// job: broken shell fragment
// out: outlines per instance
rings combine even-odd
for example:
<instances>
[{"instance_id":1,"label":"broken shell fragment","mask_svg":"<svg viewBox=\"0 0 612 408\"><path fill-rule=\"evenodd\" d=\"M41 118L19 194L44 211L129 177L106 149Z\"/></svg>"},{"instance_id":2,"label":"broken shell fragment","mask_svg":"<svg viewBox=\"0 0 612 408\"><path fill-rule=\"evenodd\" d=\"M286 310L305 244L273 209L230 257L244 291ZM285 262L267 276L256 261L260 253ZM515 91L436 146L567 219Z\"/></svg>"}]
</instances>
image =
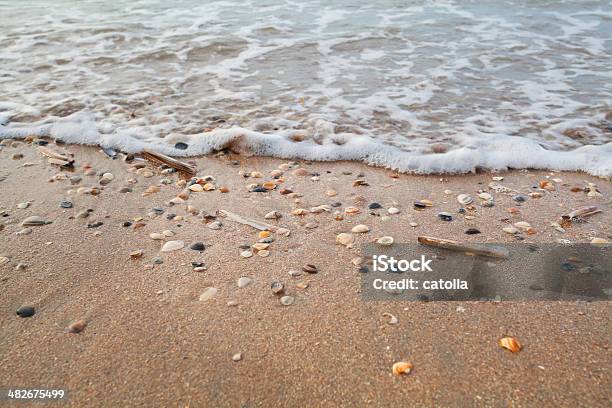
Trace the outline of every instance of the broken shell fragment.
<instances>
[{"instance_id":1,"label":"broken shell fragment","mask_svg":"<svg viewBox=\"0 0 612 408\"><path fill-rule=\"evenodd\" d=\"M388 324L395 325L399 323L399 321L397 317L390 313L383 313L382 316L386 318L389 318L388 323Z\"/></svg>"},{"instance_id":2,"label":"broken shell fragment","mask_svg":"<svg viewBox=\"0 0 612 408\"><path fill-rule=\"evenodd\" d=\"M401 375L406 374L406 375L410 373L413 367L412 363L406 362L397 362L393 364L392 371L394 375Z\"/></svg>"},{"instance_id":3,"label":"broken shell fragment","mask_svg":"<svg viewBox=\"0 0 612 408\"><path fill-rule=\"evenodd\" d=\"M354 238L352 234L346 233L341 233L336 236L336 242L342 245L347 246L351 245L354 241Z\"/></svg>"},{"instance_id":4,"label":"broken shell fragment","mask_svg":"<svg viewBox=\"0 0 612 408\"><path fill-rule=\"evenodd\" d=\"M460 204L464 205L468 205L472 203L473 202L473 198L470 196L466 194L461 194L457 196L457 200Z\"/></svg>"},{"instance_id":5,"label":"broken shell fragment","mask_svg":"<svg viewBox=\"0 0 612 408\"><path fill-rule=\"evenodd\" d=\"M518 340L516 338L512 337L503 337L503 338L499 340L499 346L508 350L514 353L518 352L522 350L522 346Z\"/></svg>"},{"instance_id":6,"label":"broken shell fragment","mask_svg":"<svg viewBox=\"0 0 612 408\"><path fill-rule=\"evenodd\" d=\"M389 246L393 244L394 242L394 241L393 237L389 236L383 236L377 240L377 243L384 246Z\"/></svg>"}]
</instances>

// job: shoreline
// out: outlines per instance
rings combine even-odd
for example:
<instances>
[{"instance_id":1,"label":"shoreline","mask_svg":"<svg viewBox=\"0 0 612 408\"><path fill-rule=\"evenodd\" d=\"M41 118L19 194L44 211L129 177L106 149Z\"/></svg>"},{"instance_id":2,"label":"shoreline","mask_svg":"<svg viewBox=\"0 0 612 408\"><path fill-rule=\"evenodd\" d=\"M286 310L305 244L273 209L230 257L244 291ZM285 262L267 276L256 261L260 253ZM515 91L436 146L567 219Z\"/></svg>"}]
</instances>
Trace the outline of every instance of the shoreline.
<instances>
[{"instance_id":1,"label":"shoreline","mask_svg":"<svg viewBox=\"0 0 612 408\"><path fill-rule=\"evenodd\" d=\"M0 374L8 386L68 389L67 406L135 405L140 406L274 406L392 405L409 403L424 406L501 405L526 406L609 405L609 362L610 302L599 302L418 302L364 301L359 292L359 246L389 235L397 242L414 242L422 234L470 242L516 243L519 234L525 243L580 242L612 239L612 183L584 173L518 170L456 175L409 175L353 162L310 162L220 154L194 158L198 177L212 176L214 190L192 191L173 206L166 205L186 190L177 176L149 165L133 170L134 163L111 159L95 147L48 144L48 149L74 153L74 171L60 170L28 143L12 141L0 151L1 208L0 255L9 258L0 268L2 334L0 338ZM276 226L268 247L252 248L266 238L256 229L215 215L219 209ZM551 224L572 209L595 204L602 212L561 231ZM517 336L525 349L513 354L497 346L500 336ZM354 248L337 244L337 236L365 224L369 232L353 234ZM415 365L412 373L400 377L392 375L392 364L405 360ZM286 307L271 290L272 282L281 282L292 303ZM474 209L459 213L458 194L472 196ZM266 192L252 192L252 184L276 183L273 174L285 181ZM34 316L22 320L14 312L25 303L37 309ZM36 215L51 224L24 228L22 221ZM528 222L533 231L504 232L518 222ZM87 324L80 333L68 333L70 324L82 320ZM183 241L184 248L162 252L168 241ZM479 190L493 196L494 206L484 206ZM594 184L591 197L584 191L571 192L572 187L585 187ZM452 213L452 222L439 219L439 212ZM492 182L509 189L507 193L490 188ZM399 324L390 325L385 313L396 316ZM302 269L315 264L318 273L310 274ZM413 208L414 201L424 202L422 212ZM281 214L279 219L265 218L273 210ZM465 234L469 228L478 229L480 234ZM202 242L204 250L189 249ZM286 237L279 227L291 231Z\"/></svg>"}]
</instances>

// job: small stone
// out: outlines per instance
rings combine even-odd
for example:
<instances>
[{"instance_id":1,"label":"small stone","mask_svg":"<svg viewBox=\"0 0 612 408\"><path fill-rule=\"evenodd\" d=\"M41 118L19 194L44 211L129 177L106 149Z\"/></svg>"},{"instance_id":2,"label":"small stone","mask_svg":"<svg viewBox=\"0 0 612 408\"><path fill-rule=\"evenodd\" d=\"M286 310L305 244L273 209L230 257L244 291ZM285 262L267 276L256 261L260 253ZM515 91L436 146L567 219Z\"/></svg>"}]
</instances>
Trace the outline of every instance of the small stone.
<instances>
[{"instance_id":1,"label":"small stone","mask_svg":"<svg viewBox=\"0 0 612 408\"><path fill-rule=\"evenodd\" d=\"M87 224L87 228L94 229L92 228L97 228L103 225L103 222L98 221L96 222Z\"/></svg>"},{"instance_id":2,"label":"small stone","mask_svg":"<svg viewBox=\"0 0 612 408\"><path fill-rule=\"evenodd\" d=\"M414 204L415 209L421 210L426 208L429 207L433 206L433 204L431 201L427 200L417 200L419 201L415 201Z\"/></svg>"},{"instance_id":3,"label":"small stone","mask_svg":"<svg viewBox=\"0 0 612 408\"><path fill-rule=\"evenodd\" d=\"M244 288L248 286L253 283L253 279L252 279L248 277L240 277L237 282L237 286L240 288Z\"/></svg>"},{"instance_id":4,"label":"small stone","mask_svg":"<svg viewBox=\"0 0 612 408\"><path fill-rule=\"evenodd\" d=\"M354 238L352 234L346 233L341 233L336 236L336 242L342 245L347 246L351 245L354 241Z\"/></svg>"},{"instance_id":5,"label":"small stone","mask_svg":"<svg viewBox=\"0 0 612 408\"><path fill-rule=\"evenodd\" d=\"M20 153L16 153L12 155L12 159L14 160L18 160L23 159L24 155Z\"/></svg>"},{"instance_id":6,"label":"small stone","mask_svg":"<svg viewBox=\"0 0 612 408\"><path fill-rule=\"evenodd\" d=\"M203 192L204 190L203 186L199 184L192 184L192 185L188 187L190 191L197 192Z\"/></svg>"},{"instance_id":7,"label":"small stone","mask_svg":"<svg viewBox=\"0 0 612 408\"><path fill-rule=\"evenodd\" d=\"M251 191L252 192L260 193L269 191L263 187L257 186L258 187L254 187Z\"/></svg>"},{"instance_id":8,"label":"small stone","mask_svg":"<svg viewBox=\"0 0 612 408\"><path fill-rule=\"evenodd\" d=\"M204 243L200 242L196 242L196 243L191 244L190 249L197 251L204 251L205 247Z\"/></svg>"},{"instance_id":9,"label":"small stone","mask_svg":"<svg viewBox=\"0 0 612 408\"><path fill-rule=\"evenodd\" d=\"M105 173L102 175L102 179L104 179L110 181L114 180L115 176L111 173Z\"/></svg>"},{"instance_id":10,"label":"small stone","mask_svg":"<svg viewBox=\"0 0 612 408\"><path fill-rule=\"evenodd\" d=\"M181 142L179 142L175 144L174 147L179 150L186 150L188 148L188 144Z\"/></svg>"},{"instance_id":11,"label":"small stone","mask_svg":"<svg viewBox=\"0 0 612 408\"><path fill-rule=\"evenodd\" d=\"M222 228L222 223L219 221L214 221L209 224L208 223L208 228L212 230L218 230Z\"/></svg>"},{"instance_id":12,"label":"small stone","mask_svg":"<svg viewBox=\"0 0 612 408\"><path fill-rule=\"evenodd\" d=\"M448 190L444 190L444 194L447 195L451 195L455 193L451 190L447 189Z\"/></svg>"},{"instance_id":13,"label":"small stone","mask_svg":"<svg viewBox=\"0 0 612 408\"><path fill-rule=\"evenodd\" d=\"M268 257L270 253L269 250L261 250L257 252L257 255L261 257Z\"/></svg>"},{"instance_id":14,"label":"small stone","mask_svg":"<svg viewBox=\"0 0 612 408\"><path fill-rule=\"evenodd\" d=\"M20 317L25 318L31 317L35 314L35 310L33 307L29 306L22 306L16 310L16 314Z\"/></svg>"},{"instance_id":15,"label":"small stone","mask_svg":"<svg viewBox=\"0 0 612 408\"><path fill-rule=\"evenodd\" d=\"M87 324L85 320L79 320L72 323L68 326L68 332L71 333L76 334L81 332L86 328Z\"/></svg>"},{"instance_id":16,"label":"small stone","mask_svg":"<svg viewBox=\"0 0 612 408\"><path fill-rule=\"evenodd\" d=\"M414 222L409 222L409 225L412 227L417 227L418 225L418 223Z\"/></svg>"},{"instance_id":17,"label":"small stone","mask_svg":"<svg viewBox=\"0 0 612 408\"><path fill-rule=\"evenodd\" d=\"M288 295L286 296L281 297L280 302L281 304L285 306L289 306L293 304L294 302L294 297Z\"/></svg>"},{"instance_id":18,"label":"small stone","mask_svg":"<svg viewBox=\"0 0 612 408\"><path fill-rule=\"evenodd\" d=\"M295 170L294 169L293 174L294 176L298 176L302 177L310 175L310 173L306 170L302 168L299 168Z\"/></svg>"},{"instance_id":19,"label":"small stone","mask_svg":"<svg viewBox=\"0 0 612 408\"><path fill-rule=\"evenodd\" d=\"M31 202L25 202L17 204L17 208L20 209L24 209L28 208L31 204Z\"/></svg>"},{"instance_id":20,"label":"small stone","mask_svg":"<svg viewBox=\"0 0 612 408\"><path fill-rule=\"evenodd\" d=\"M307 264L302 267L302 269L303 271L311 274L315 274L318 273L318 269L315 265L309 264Z\"/></svg>"},{"instance_id":21,"label":"small stone","mask_svg":"<svg viewBox=\"0 0 612 408\"><path fill-rule=\"evenodd\" d=\"M279 228L276 230L276 234L279 235L281 235L287 237L291 234L291 231L285 228Z\"/></svg>"},{"instance_id":22,"label":"small stone","mask_svg":"<svg viewBox=\"0 0 612 408\"><path fill-rule=\"evenodd\" d=\"M253 256L253 252L249 250L242 251L240 255L244 258L249 258Z\"/></svg>"},{"instance_id":23,"label":"small stone","mask_svg":"<svg viewBox=\"0 0 612 408\"><path fill-rule=\"evenodd\" d=\"M301 289L303 290L307 288L308 288L309 284L306 282L300 282L295 286L299 289Z\"/></svg>"},{"instance_id":24,"label":"small stone","mask_svg":"<svg viewBox=\"0 0 612 408\"><path fill-rule=\"evenodd\" d=\"M401 211L397 208L395 207L391 207L388 209L388 213L392 215L398 214Z\"/></svg>"},{"instance_id":25,"label":"small stone","mask_svg":"<svg viewBox=\"0 0 612 408\"><path fill-rule=\"evenodd\" d=\"M451 213L446 212L441 212L437 214L438 218L444 221L448 221L446 222L452 221L453 218Z\"/></svg>"},{"instance_id":26,"label":"small stone","mask_svg":"<svg viewBox=\"0 0 612 408\"><path fill-rule=\"evenodd\" d=\"M495 181L503 181L504 179L504 177L500 176L496 176L492 177L492 180Z\"/></svg>"},{"instance_id":27,"label":"small stone","mask_svg":"<svg viewBox=\"0 0 612 408\"><path fill-rule=\"evenodd\" d=\"M351 232L356 233L366 233L370 231L369 227L368 226L363 224L359 224L352 228Z\"/></svg>"},{"instance_id":28,"label":"small stone","mask_svg":"<svg viewBox=\"0 0 612 408\"><path fill-rule=\"evenodd\" d=\"M182 249L185 245L183 241L177 241L169 241L164 244L161 250L161 252L170 252Z\"/></svg>"},{"instance_id":29,"label":"small stone","mask_svg":"<svg viewBox=\"0 0 612 408\"><path fill-rule=\"evenodd\" d=\"M219 189L220 192L223 193L227 193L231 190L229 188L225 186L221 186Z\"/></svg>"},{"instance_id":30,"label":"small stone","mask_svg":"<svg viewBox=\"0 0 612 408\"><path fill-rule=\"evenodd\" d=\"M18 235L26 235L30 234L33 230L31 228L27 227L26 227L16 233Z\"/></svg>"},{"instance_id":31,"label":"small stone","mask_svg":"<svg viewBox=\"0 0 612 408\"><path fill-rule=\"evenodd\" d=\"M513 200L516 202L524 202L528 199L524 196L520 195L516 195L512 197L512 201Z\"/></svg>"},{"instance_id":32,"label":"small stone","mask_svg":"<svg viewBox=\"0 0 612 408\"><path fill-rule=\"evenodd\" d=\"M377 243L384 246L389 246L393 244L394 242L394 241L393 237L389 236L383 236L377 240Z\"/></svg>"},{"instance_id":33,"label":"small stone","mask_svg":"<svg viewBox=\"0 0 612 408\"><path fill-rule=\"evenodd\" d=\"M345 213L351 215L357 214L360 212L359 208L355 207L352 207L350 206L345 208Z\"/></svg>"},{"instance_id":34,"label":"small stone","mask_svg":"<svg viewBox=\"0 0 612 408\"><path fill-rule=\"evenodd\" d=\"M392 369L393 374L398 376L401 375L408 375L411 371L413 367L412 363L406 362L397 362L393 364Z\"/></svg>"},{"instance_id":35,"label":"small stone","mask_svg":"<svg viewBox=\"0 0 612 408\"><path fill-rule=\"evenodd\" d=\"M158 233L151 233L150 236L151 239L156 240L164 240L165 238L166 237L162 234Z\"/></svg>"},{"instance_id":36,"label":"small stone","mask_svg":"<svg viewBox=\"0 0 612 408\"><path fill-rule=\"evenodd\" d=\"M204 266L197 266L199 267L194 267L193 270L195 272L202 272L207 270L208 269Z\"/></svg>"},{"instance_id":37,"label":"small stone","mask_svg":"<svg viewBox=\"0 0 612 408\"><path fill-rule=\"evenodd\" d=\"M505 227L502 229L505 233L512 234L518 234L519 232L520 231L516 228L511 226L509 227Z\"/></svg>"},{"instance_id":38,"label":"small stone","mask_svg":"<svg viewBox=\"0 0 612 408\"><path fill-rule=\"evenodd\" d=\"M60 205L61 209L62 208L68 209L73 207L73 206L72 202L68 201L61 201L59 205Z\"/></svg>"},{"instance_id":39,"label":"small stone","mask_svg":"<svg viewBox=\"0 0 612 408\"><path fill-rule=\"evenodd\" d=\"M173 231L169 230L164 230L162 233L164 236L169 237L173 236L175 235Z\"/></svg>"},{"instance_id":40,"label":"small stone","mask_svg":"<svg viewBox=\"0 0 612 408\"><path fill-rule=\"evenodd\" d=\"M337 195L337 192L333 190L328 190L326 193L327 196L329 197L333 197Z\"/></svg>"},{"instance_id":41,"label":"small stone","mask_svg":"<svg viewBox=\"0 0 612 408\"><path fill-rule=\"evenodd\" d=\"M297 208L292 211L292 215L301 216L308 214L308 210L301 208Z\"/></svg>"},{"instance_id":42,"label":"small stone","mask_svg":"<svg viewBox=\"0 0 612 408\"><path fill-rule=\"evenodd\" d=\"M218 289L213 287L207 287L202 293L199 298L200 301L207 301L215 297L218 292Z\"/></svg>"},{"instance_id":43,"label":"small stone","mask_svg":"<svg viewBox=\"0 0 612 408\"><path fill-rule=\"evenodd\" d=\"M238 362L242 360L242 355L241 353L237 353L232 356L232 360L235 362Z\"/></svg>"},{"instance_id":44,"label":"small stone","mask_svg":"<svg viewBox=\"0 0 612 408\"><path fill-rule=\"evenodd\" d=\"M471 235L480 234L481 232L481 231L475 228L470 228L464 232L466 233L464 234Z\"/></svg>"},{"instance_id":45,"label":"small stone","mask_svg":"<svg viewBox=\"0 0 612 408\"><path fill-rule=\"evenodd\" d=\"M382 208L382 205L376 202L369 204L368 208L371 209L378 209Z\"/></svg>"}]
</instances>

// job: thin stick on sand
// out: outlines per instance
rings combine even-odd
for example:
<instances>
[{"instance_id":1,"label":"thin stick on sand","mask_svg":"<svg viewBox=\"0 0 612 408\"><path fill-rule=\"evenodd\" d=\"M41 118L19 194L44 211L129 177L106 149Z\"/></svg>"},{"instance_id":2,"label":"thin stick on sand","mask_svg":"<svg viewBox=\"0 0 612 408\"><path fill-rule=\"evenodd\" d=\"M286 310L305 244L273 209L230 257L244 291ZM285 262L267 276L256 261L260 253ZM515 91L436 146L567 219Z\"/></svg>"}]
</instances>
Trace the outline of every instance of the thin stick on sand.
<instances>
[{"instance_id":1,"label":"thin stick on sand","mask_svg":"<svg viewBox=\"0 0 612 408\"><path fill-rule=\"evenodd\" d=\"M224 210L218 210L219 214L224 217L232 221L237 222L244 225L248 225L259 230L264 231L266 230L274 232L277 228L277 227L254 220L245 218L237 214Z\"/></svg>"},{"instance_id":2,"label":"thin stick on sand","mask_svg":"<svg viewBox=\"0 0 612 408\"><path fill-rule=\"evenodd\" d=\"M173 168L182 173L190 175L194 175L198 169L196 167L188 163L182 162L160 153L154 152L147 150L143 150L142 154L144 158L150 161L155 163L164 164Z\"/></svg>"},{"instance_id":3,"label":"thin stick on sand","mask_svg":"<svg viewBox=\"0 0 612 408\"><path fill-rule=\"evenodd\" d=\"M421 244L450 250L464 253L497 258L506 259L509 257L509 253L508 249L501 247L493 247L480 244L475 244L461 243L457 241L437 238L433 237L419 236L417 241Z\"/></svg>"}]
</instances>

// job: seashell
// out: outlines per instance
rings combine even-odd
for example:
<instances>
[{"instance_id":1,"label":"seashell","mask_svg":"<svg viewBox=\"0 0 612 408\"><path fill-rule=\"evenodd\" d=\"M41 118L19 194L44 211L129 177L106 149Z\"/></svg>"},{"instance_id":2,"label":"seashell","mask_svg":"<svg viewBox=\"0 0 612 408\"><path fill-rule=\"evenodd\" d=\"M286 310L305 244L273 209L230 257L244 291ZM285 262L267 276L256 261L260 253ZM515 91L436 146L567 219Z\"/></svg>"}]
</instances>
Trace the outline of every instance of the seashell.
<instances>
[{"instance_id":1,"label":"seashell","mask_svg":"<svg viewBox=\"0 0 612 408\"><path fill-rule=\"evenodd\" d=\"M173 231L169 230L165 230L161 233L165 236L168 237L173 236L175 235Z\"/></svg>"},{"instance_id":2,"label":"seashell","mask_svg":"<svg viewBox=\"0 0 612 408\"><path fill-rule=\"evenodd\" d=\"M217 292L218 294L218 289L213 287L207 287L202 293L199 298L200 301L206 301L211 299L216 296Z\"/></svg>"},{"instance_id":3,"label":"seashell","mask_svg":"<svg viewBox=\"0 0 612 408\"><path fill-rule=\"evenodd\" d=\"M102 175L102 178L107 180L110 181L114 180L115 176L111 173L107 172Z\"/></svg>"},{"instance_id":4,"label":"seashell","mask_svg":"<svg viewBox=\"0 0 612 408\"><path fill-rule=\"evenodd\" d=\"M203 189L206 191L211 191L216 189L215 185L211 183L207 183L203 185Z\"/></svg>"},{"instance_id":5,"label":"seashell","mask_svg":"<svg viewBox=\"0 0 612 408\"><path fill-rule=\"evenodd\" d=\"M268 213L263 217L266 219L277 219L281 218L281 213L277 211L272 211Z\"/></svg>"},{"instance_id":6,"label":"seashell","mask_svg":"<svg viewBox=\"0 0 612 408\"><path fill-rule=\"evenodd\" d=\"M293 173L294 176L299 176L303 177L304 176L308 176L310 173L306 170L302 168L299 168L293 171Z\"/></svg>"},{"instance_id":7,"label":"seashell","mask_svg":"<svg viewBox=\"0 0 612 408\"><path fill-rule=\"evenodd\" d=\"M189 198L190 194L190 190L189 189L185 189L180 193L179 192L178 197L184 200L187 200Z\"/></svg>"},{"instance_id":8,"label":"seashell","mask_svg":"<svg viewBox=\"0 0 612 408\"><path fill-rule=\"evenodd\" d=\"M156 240L161 240L165 239L165 235L158 233L151 233L150 236L151 239Z\"/></svg>"},{"instance_id":9,"label":"seashell","mask_svg":"<svg viewBox=\"0 0 612 408\"><path fill-rule=\"evenodd\" d=\"M294 302L294 297L290 296L284 296L280 298L280 303L285 306L289 306L293 304Z\"/></svg>"},{"instance_id":10,"label":"seashell","mask_svg":"<svg viewBox=\"0 0 612 408\"><path fill-rule=\"evenodd\" d=\"M262 178L263 176L262 172L254 171L250 173L250 177L255 178Z\"/></svg>"},{"instance_id":11,"label":"seashell","mask_svg":"<svg viewBox=\"0 0 612 408\"><path fill-rule=\"evenodd\" d=\"M518 340L516 338L512 337L503 337L503 338L499 340L499 346L508 350L514 353L518 352L522 350L522 346Z\"/></svg>"},{"instance_id":12,"label":"seashell","mask_svg":"<svg viewBox=\"0 0 612 408\"><path fill-rule=\"evenodd\" d=\"M142 257L144 253L142 250L137 250L130 252L130 254L129 254L132 259L134 259Z\"/></svg>"},{"instance_id":13,"label":"seashell","mask_svg":"<svg viewBox=\"0 0 612 408\"><path fill-rule=\"evenodd\" d=\"M544 195L542 193L538 192L532 192L528 194L531 198L540 198Z\"/></svg>"},{"instance_id":14,"label":"seashell","mask_svg":"<svg viewBox=\"0 0 612 408\"><path fill-rule=\"evenodd\" d=\"M395 362L392 367L392 371L394 375L401 375L406 374L406 375L410 373L413 367L412 363L406 362Z\"/></svg>"},{"instance_id":15,"label":"seashell","mask_svg":"<svg viewBox=\"0 0 612 408\"><path fill-rule=\"evenodd\" d=\"M315 274L318 273L318 269L315 265L309 264L307 264L302 267L302 270L306 272L311 274Z\"/></svg>"},{"instance_id":16,"label":"seashell","mask_svg":"<svg viewBox=\"0 0 612 408\"><path fill-rule=\"evenodd\" d=\"M345 209L345 213L351 215L358 214L360 211L360 209L358 208L350 206Z\"/></svg>"},{"instance_id":17,"label":"seashell","mask_svg":"<svg viewBox=\"0 0 612 408\"><path fill-rule=\"evenodd\" d=\"M492 177L492 180L495 181L503 181L504 179L504 177L500 176L496 176Z\"/></svg>"},{"instance_id":18,"label":"seashell","mask_svg":"<svg viewBox=\"0 0 612 408\"><path fill-rule=\"evenodd\" d=\"M525 231L531 228L531 226L527 221L526 223L525 221L515 222L514 226L520 229Z\"/></svg>"},{"instance_id":19,"label":"seashell","mask_svg":"<svg viewBox=\"0 0 612 408\"><path fill-rule=\"evenodd\" d=\"M73 334L79 333L83 331L87 325L86 321L84 320L79 320L72 323L68 326L68 329L69 333L75 333Z\"/></svg>"},{"instance_id":20,"label":"seashell","mask_svg":"<svg viewBox=\"0 0 612 408\"><path fill-rule=\"evenodd\" d=\"M390 313L383 313L382 316L388 318L389 318L388 324L395 325L399 323L399 321L397 317Z\"/></svg>"},{"instance_id":21,"label":"seashell","mask_svg":"<svg viewBox=\"0 0 612 408\"><path fill-rule=\"evenodd\" d=\"M562 216L563 219L570 220L577 217L584 217L592 215L601 212L602 210L595 206L584 206L586 207L581 207L575 210L574 210L567 214Z\"/></svg>"},{"instance_id":22,"label":"seashell","mask_svg":"<svg viewBox=\"0 0 612 408\"><path fill-rule=\"evenodd\" d=\"M269 248L269 244L267 243L256 243L252 245L252 249L253 248L259 251L268 249Z\"/></svg>"},{"instance_id":23,"label":"seashell","mask_svg":"<svg viewBox=\"0 0 612 408\"><path fill-rule=\"evenodd\" d=\"M519 232L519 230L517 228L513 227L504 227L502 230L507 233L510 234L518 234Z\"/></svg>"},{"instance_id":24,"label":"seashell","mask_svg":"<svg viewBox=\"0 0 612 408\"><path fill-rule=\"evenodd\" d=\"M290 236L291 232L289 229L283 228L278 228L276 231L277 234L287 237Z\"/></svg>"},{"instance_id":25,"label":"seashell","mask_svg":"<svg viewBox=\"0 0 612 408\"><path fill-rule=\"evenodd\" d=\"M369 227L367 225L361 224L352 228L351 232L356 233L366 233L370 231Z\"/></svg>"},{"instance_id":26,"label":"seashell","mask_svg":"<svg viewBox=\"0 0 612 408\"><path fill-rule=\"evenodd\" d=\"M418 223L414 222L409 222L409 225L412 227L417 227L418 225Z\"/></svg>"},{"instance_id":27,"label":"seashell","mask_svg":"<svg viewBox=\"0 0 612 408\"><path fill-rule=\"evenodd\" d=\"M39 226L49 224L52 222L46 220L39 216L32 216L27 218L23 221L21 225L24 226Z\"/></svg>"},{"instance_id":28,"label":"seashell","mask_svg":"<svg viewBox=\"0 0 612 408\"><path fill-rule=\"evenodd\" d=\"M397 208L395 207L391 207L388 209L388 213L392 215L398 214L401 211Z\"/></svg>"},{"instance_id":29,"label":"seashell","mask_svg":"<svg viewBox=\"0 0 612 408\"><path fill-rule=\"evenodd\" d=\"M271 235L269 231L265 230L266 231L260 231L258 235L260 239L261 238L267 238Z\"/></svg>"},{"instance_id":30,"label":"seashell","mask_svg":"<svg viewBox=\"0 0 612 408\"><path fill-rule=\"evenodd\" d=\"M185 203L185 200L179 197L176 197L172 199L168 202L174 205L182 204Z\"/></svg>"},{"instance_id":31,"label":"seashell","mask_svg":"<svg viewBox=\"0 0 612 408\"><path fill-rule=\"evenodd\" d=\"M283 175L283 171L277 169L270 171L270 176L275 177L279 177Z\"/></svg>"},{"instance_id":32,"label":"seashell","mask_svg":"<svg viewBox=\"0 0 612 408\"><path fill-rule=\"evenodd\" d=\"M202 185L198 184L192 184L192 185L188 187L190 191L196 192L200 192L204 191L204 187Z\"/></svg>"},{"instance_id":33,"label":"seashell","mask_svg":"<svg viewBox=\"0 0 612 408\"><path fill-rule=\"evenodd\" d=\"M182 249L185 245L183 241L177 241L169 241L165 243L162 247L161 252L170 252Z\"/></svg>"},{"instance_id":34,"label":"seashell","mask_svg":"<svg viewBox=\"0 0 612 408\"><path fill-rule=\"evenodd\" d=\"M298 209L294 209L292 212L293 215L302 216L308 214L308 210L300 208L296 208Z\"/></svg>"},{"instance_id":35,"label":"seashell","mask_svg":"<svg viewBox=\"0 0 612 408\"><path fill-rule=\"evenodd\" d=\"M31 204L31 202L25 202L17 204L17 208L20 209L24 209L28 208Z\"/></svg>"},{"instance_id":36,"label":"seashell","mask_svg":"<svg viewBox=\"0 0 612 408\"><path fill-rule=\"evenodd\" d=\"M514 207L511 207L507 209L507 212L514 215L520 214L521 212L518 208Z\"/></svg>"},{"instance_id":37,"label":"seashell","mask_svg":"<svg viewBox=\"0 0 612 408\"><path fill-rule=\"evenodd\" d=\"M389 246L393 244L394 242L394 241L393 237L389 236L383 236L377 240L377 243L384 246Z\"/></svg>"},{"instance_id":38,"label":"seashell","mask_svg":"<svg viewBox=\"0 0 612 408\"><path fill-rule=\"evenodd\" d=\"M220 192L223 193L228 193L230 191L228 187L224 186L221 186L219 189Z\"/></svg>"},{"instance_id":39,"label":"seashell","mask_svg":"<svg viewBox=\"0 0 612 408\"><path fill-rule=\"evenodd\" d=\"M590 243L592 246L601 247L607 247L611 245L612 245L612 242L603 238L593 238Z\"/></svg>"},{"instance_id":40,"label":"seashell","mask_svg":"<svg viewBox=\"0 0 612 408\"><path fill-rule=\"evenodd\" d=\"M572 186L570 189L570 191L575 193L576 192L584 192L585 190L585 188L581 186Z\"/></svg>"},{"instance_id":41,"label":"seashell","mask_svg":"<svg viewBox=\"0 0 612 408\"><path fill-rule=\"evenodd\" d=\"M346 246L350 245L354 242L354 238L352 234L346 233L341 233L336 236L336 243Z\"/></svg>"},{"instance_id":42,"label":"seashell","mask_svg":"<svg viewBox=\"0 0 612 408\"><path fill-rule=\"evenodd\" d=\"M274 190L276 188L277 184L269 181L262 184L263 185L261 186L267 190Z\"/></svg>"},{"instance_id":43,"label":"seashell","mask_svg":"<svg viewBox=\"0 0 612 408\"><path fill-rule=\"evenodd\" d=\"M157 186L149 186L146 191L142 193L142 196L145 197L158 192L162 189L161 188Z\"/></svg>"},{"instance_id":44,"label":"seashell","mask_svg":"<svg viewBox=\"0 0 612 408\"><path fill-rule=\"evenodd\" d=\"M444 194L447 195L452 195L453 193L453 191L448 189L446 190L444 190Z\"/></svg>"},{"instance_id":45,"label":"seashell","mask_svg":"<svg viewBox=\"0 0 612 408\"><path fill-rule=\"evenodd\" d=\"M300 282L295 286L299 289L301 289L303 290L307 288L308 288L309 284L306 282Z\"/></svg>"},{"instance_id":46,"label":"seashell","mask_svg":"<svg viewBox=\"0 0 612 408\"><path fill-rule=\"evenodd\" d=\"M473 202L473 198L470 196L466 194L461 194L457 196L457 200L460 204L464 205L468 205L472 203Z\"/></svg>"},{"instance_id":47,"label":"seashell","mask_svg":"<svg viewBox=\"0 0 612 408\"><path fill-rule=\"evenodd\" d=\"M483 200L487 201L491 201L493 200L493 196L491 194L484 192L482 192L478 194L478 197Z\"/></svg>"},{"instance_id":48,"label":"seashell","mask_svg":"<svg viewBox=\"0 0 612 408\"><path fill-rule=\"evenodd\" d=\"M326 193L327 196L329 197L333 197L337 195L337 192L333 190L328 190Z\"/></svg>"},{"instance_id":49,"label":"seashell","mask_svg":"<svg viewBox=\"0 0 612 408\"><path fill-rule=\"evenodd\" d=\"M9 258L5 256L0 256L0 265L2 265L6 264L10 262L10 258Z\"/></svg>"},{"instance_id":50,"label":"seashell","mask_svg":"<svg viewBox=\"0 0 612 408\"><path fill-rule=\"evenodd\" d=\"M273 294L278 295L282 294L284 291L284 286L281 282L277 281L273 281L271 284L271 289L273 293Z\"/></svg>"},{"instance_id":51,"label":"seashell","mask_svg":"<svg viewBox=\"0 0 612 408\"><path fill-rule=\"evenodd\" d=\"M248 286L252 283L253 283L253 279L248 277L240 277L237 282L237 286L240 288L244 288Z\"/></svg>"},{"instance_id":52,"label":"seashell","mask_svg":"<svg viewBox=\"0 0 612 408\"><path fill-rule=\"evenodd\" d=\"M241 253L240 255L244 258L249 258L253 256L253 253L251 251L247 250L242 252Z\"/></svg>"},{"instance_id":53,"label":"seashell","mask_svg":"<svg viewBox=\"0 0 612 408\"><path fill-rule=\"evenodd\" d=\"M555 191L555 187L553 183L548 180L543 180L539 182L539 187L542 189L549 191Z\"/></svg>"}]
</instances>

